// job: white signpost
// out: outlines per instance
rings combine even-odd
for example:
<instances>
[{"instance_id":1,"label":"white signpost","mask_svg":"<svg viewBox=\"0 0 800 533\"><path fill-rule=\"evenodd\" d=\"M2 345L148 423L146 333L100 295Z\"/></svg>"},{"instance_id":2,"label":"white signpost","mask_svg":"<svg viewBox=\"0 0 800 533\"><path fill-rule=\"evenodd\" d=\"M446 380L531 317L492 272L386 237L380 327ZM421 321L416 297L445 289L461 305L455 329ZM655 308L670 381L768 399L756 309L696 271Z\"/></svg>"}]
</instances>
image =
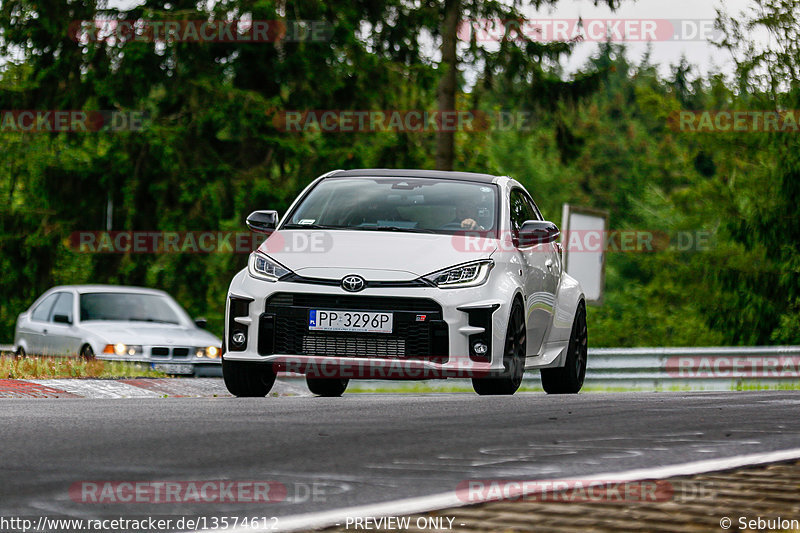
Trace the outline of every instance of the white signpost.
<instances>
[{"instance_id":1,"label":"white signpost","mask_svg":"<svg viewBox=\"0 0 800 533\"><path fill-rule=\"evenodd\" d=\"M605 256L609 215L607 211L564 204L562 212L561 240L562 248L562 258L565 271L580 282L584 291L587 303L598 305L602 304L604 289Z\"/></svg>"}]
</instances>

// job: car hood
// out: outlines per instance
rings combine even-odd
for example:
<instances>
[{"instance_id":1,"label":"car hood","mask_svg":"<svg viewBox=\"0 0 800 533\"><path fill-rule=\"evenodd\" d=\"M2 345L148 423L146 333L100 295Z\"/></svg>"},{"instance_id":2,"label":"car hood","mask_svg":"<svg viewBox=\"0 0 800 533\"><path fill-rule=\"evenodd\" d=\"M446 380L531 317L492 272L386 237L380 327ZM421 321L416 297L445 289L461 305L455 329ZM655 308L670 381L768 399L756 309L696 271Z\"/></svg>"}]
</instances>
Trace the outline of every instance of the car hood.
<instances>
[{"instance_id":1,"label":"car hood","mask_svg":"<svg viewBox=\"0 0 800 533\"><path fill-rule=\"evenodd\" d=\"M209 332L198 328L178 325L100 321L81 322L81 328L94 335L101 338L107 343L120 343L136 345L195 346L207 346L211 345L220 346L221 342L218 338Z\"/></svg>"},{"instance_id":2,"label":"car hood","mask_svg":"<svg viewBox=\"0 0 800 533\"><path fill-rule=\"evenodd\" d=\"M498 248L494 239L467 238L463 236L373 231L349 231L282 230L275 232L259 247L259 251L266 254L299 275L328 279L339 279L346 274L359 274L368 279L379 280L410 280L451 266L489 257Z\"/></svg>"}]
</instances>

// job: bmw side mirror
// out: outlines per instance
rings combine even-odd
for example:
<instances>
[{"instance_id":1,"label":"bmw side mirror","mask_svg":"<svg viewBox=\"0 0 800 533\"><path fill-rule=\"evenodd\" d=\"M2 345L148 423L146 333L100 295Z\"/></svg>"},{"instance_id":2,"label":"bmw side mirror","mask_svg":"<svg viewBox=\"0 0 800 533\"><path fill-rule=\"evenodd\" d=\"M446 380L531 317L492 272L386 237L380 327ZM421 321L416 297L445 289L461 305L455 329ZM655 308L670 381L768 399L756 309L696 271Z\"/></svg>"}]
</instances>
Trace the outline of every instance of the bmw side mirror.
<instances>
[{"instance_id":1,"label":"bmw side mirror","mask_svg":"<svg viewBox=\"0 0 800 533\"><path fill-rule=\"evenodd\" d=\"M255 211L248 216L246 220L246 224L250 230L259 233L270 233L274 231L278 223L278 215L277 211L269 210L264 211Z\"/></svg>"},{"instance_id":2,"label":"bmw side mirror","mask_svg":"<svg viewBox=\"0 0 800 533\"><path fill-rule=\"evenodd\" d=\"M199 317L194 320L195 325L199 328L202 329L206 329L207 325L207 319L200 317Z\"/></svg>"},{"instance_id":3,"label":"bmw side mirror","mask_svg":"<svg viewBox=\"0 0 800 533\"><path fill-rule=\"evenodd\" d=\"M71 324L72 322L68 316L66 315L61 314L57 314L53 316L53 322L57 323L66 324Z\"/></svg>"},{"instance_id":4,"label":"bmw side mirror","mask_svg":"<svg viewBox=\"0 0 800 533\"><path fill-rule=\"evenodd\" d=\"M518 246L530 246L540 244L546 244L554 241L560 236L560 231L556 225L552 222L546 221L530 220L523 223L519 231Z\"/></svg>"}]
</instances>

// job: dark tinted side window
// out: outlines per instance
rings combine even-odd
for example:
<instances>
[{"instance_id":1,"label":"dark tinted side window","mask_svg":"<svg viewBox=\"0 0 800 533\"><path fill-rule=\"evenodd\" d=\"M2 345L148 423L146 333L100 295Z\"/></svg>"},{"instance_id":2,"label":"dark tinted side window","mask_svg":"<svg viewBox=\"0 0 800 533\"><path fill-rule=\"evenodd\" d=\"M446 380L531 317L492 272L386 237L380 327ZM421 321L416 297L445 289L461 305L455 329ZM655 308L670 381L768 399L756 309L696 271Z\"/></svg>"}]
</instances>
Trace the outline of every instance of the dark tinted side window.
<instances>
[{"instance_id":1,"label":"dark tinted side window","mask_svg":"<svg viewBox=\"0 0 800 533\"><path fill-rule=\"evenodd\" d=\"M50 295L37 306L32 313L31 319L35 321L46 322L49 318L52 307L58 297L60 293L55 293Z\"/></svg>"},{"instance_id":2,"label":"dark tinted side window","mask_svg":"<svg viewBox=\"0 0 800 533\"><path fill-rule=\"evenodd\" d=\"M519 189L513 189L510 194L511 228L515 236L526 220L537 220L538 217L531 203L523 192Z\"/></svg>"},{"instance_id":3,"label":"dark tinted side window","mask_svg":"<svg viewBox=\"0 0 800 533\"><path fill-rule=\"evenodd\" d=\"M545 220L540 211L537 205L533 201L530 197L526 196L527 201L529 202L533 211L534 211L536 215L536 219L544 221Z\"/></svg>"},{"instance_id":4,"label":"dark tinted side window","mask_svg":"<svg viewBox=\"0 0 800 533\"><path fill-rule=\"evenodd\" d=\"M70 293L59 293L59 297L54 306L50 315L50 321L53 321L55 315L64 315L68 317L70 322L73 322L73 295Z\"/></svg>"}]
</instances>

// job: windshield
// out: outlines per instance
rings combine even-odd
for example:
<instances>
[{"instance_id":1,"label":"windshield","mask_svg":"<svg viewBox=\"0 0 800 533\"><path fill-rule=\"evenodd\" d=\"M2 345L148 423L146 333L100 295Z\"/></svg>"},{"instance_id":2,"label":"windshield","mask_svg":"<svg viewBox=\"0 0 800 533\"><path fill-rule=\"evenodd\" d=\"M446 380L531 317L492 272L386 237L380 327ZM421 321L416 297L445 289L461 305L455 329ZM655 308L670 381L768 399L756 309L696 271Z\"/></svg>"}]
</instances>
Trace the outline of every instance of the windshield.
<instances>
[{"instance_id":1,"label":"windshield","mask_svg":"<svg viewBox=\"0 0 800 533\"><path fill-rule=\"evenodd\" d=\"M151 322L157 323L180 324L181 320L166 297L160 295L135 293L90 293L80 295L80 321L87 321L97 320L108 321Z\"/></svg>"},{"instance_id":2,"label":"windshield","mask_svg":"<svg viewBox=\"0 0 800 533\"><path fill-rule=\"evenodd\" d=\"M325 228L332 229L395 231L452 234L467 230L494 232L496 227L497 189L494 185L463 181L421 178L329 178L320 183L304 198L285 223L283 229Z\"/></svg>"}]
</instances>

